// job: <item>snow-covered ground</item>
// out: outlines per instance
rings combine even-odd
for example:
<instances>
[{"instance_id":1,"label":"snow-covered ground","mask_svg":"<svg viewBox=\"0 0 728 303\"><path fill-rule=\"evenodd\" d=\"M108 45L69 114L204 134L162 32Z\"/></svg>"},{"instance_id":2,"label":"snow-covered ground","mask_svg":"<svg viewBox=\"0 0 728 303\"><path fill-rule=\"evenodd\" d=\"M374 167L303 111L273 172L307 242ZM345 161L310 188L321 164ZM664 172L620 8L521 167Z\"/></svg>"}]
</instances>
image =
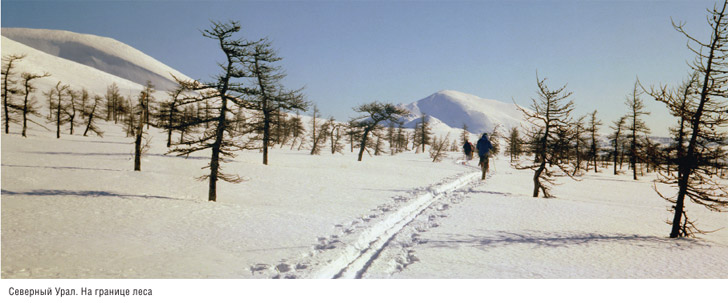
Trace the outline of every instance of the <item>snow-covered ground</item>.
<instances>
[{"instance_id":1,"label":"snow-covered ground","mask_svg":"<svg viewBox=\"0 0 728 303\"><path fill-rule=\"evenodd\" d=\"M153 141L150 152L143 160L141 173L132 171L132 143L117 126L110 126L104 138L63 135L61 139L54 139L51 132L37 132L24 139L15 134L2 136L2 277L7 278L31 277L36 278L148 278L265 277L250 270L257 264L278 264L281 260L307 253L317 244L317 237L324 237L335 232L337 224L363 223L381 214L379 208L392 203L413 189L456 175L468 172L467 168L452 162L434 165L424 154L372 157L358 163L354 154L310 156L307 151L290 151L288 147L274 150L270 156L270 166L261 165L262 157L258 152L242 153L235 161L224 165L223 171L237 173L248 180L240 184L218 183L218 202L207 202L207 183L194 180L208 171L200 169L208 162L209 152L194 155L187 159L165 155L164 134L153 132Z\"/></svg>"},{"instance_id":2,"label":"snow-covered ground","mask_svg":"<svg viewBox=\"0 0 728 303\"><path fill-rule=\"evenodd\" d=\"M555 199L531 199L530 171L512 170L505 160L496 159L493 175L484 182L479 180L475 161L463 164L458 153L439 163L432 163L427 154L407 153L366 158L357 163L355 153L313 155L286 147L273 149L268 166L262 165L262 155L254 151L242 152L233 162L224 164L223 171L239 174L247 180L240 184L218 183L218 202L206 202L207 183L194 180L208 171L201 169L208 161L208 151L183 158L166 155L165 135L152 129L151 149L143 161L141 173L132 171L132 140L125 137L120 127L107 124L104 138L63 135L59 140L50 132L35 130L23 139L16 132L2 137L2 278L453 278L728 278L728 230L723 229L696 239L668 240L668 204L654 193L650 174L635 183L626 175L613 176L610 169L586 174L580 182L565 179L554 191ZM710 212L688 204L688 212L704 230L719 229L728 225L726 214Z\"/></svg>"}]
</instances>

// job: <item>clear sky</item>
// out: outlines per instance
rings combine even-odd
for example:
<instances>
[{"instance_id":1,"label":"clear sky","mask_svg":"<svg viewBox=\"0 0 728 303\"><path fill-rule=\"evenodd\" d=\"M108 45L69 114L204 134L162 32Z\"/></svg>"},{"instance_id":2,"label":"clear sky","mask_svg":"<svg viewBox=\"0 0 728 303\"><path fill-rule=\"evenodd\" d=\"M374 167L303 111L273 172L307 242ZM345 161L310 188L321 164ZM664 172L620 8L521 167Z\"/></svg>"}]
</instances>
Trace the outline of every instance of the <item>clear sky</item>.
<instances>
[{"instance_id":1,"label":"clear sky","mask_svg":"<svg viewBox=\"0 0 728 303\"><path fill-rule=\"evenodd\" d=\"M536 73L548 79L547 83L555 88L565 84L573 93L577 116L597 109L604 124L602 131L627 110L624 102L638 76L644 84L677 84L689 74L687 62L695 58L686 47L687 39L672 28L671 20L685 22L687 30L701 38L707 37L706 9L713 6L715 1L692 0L674 1L270 1L223 1L219 0L163 1L67 1L3 0L1 26L58 29L110 37L132 46L193 78L207 80L219 71L216 63L223 58L214 41L201 36L200 30L208 28L211 20L240 20L243 30L241 36L250 39L269 37L284 59L281 63L288 75L283 84L290 88L304 87L309 100L317 104L325 116L333 115L342 121L354 116L352 106L376 100L397 103L410 103L443 89L456 90L486 98L527 105L536 94ZM651 114L647 121L655 135L667 135L666 127L674 123L663 106L644 96Z\"/></svg>"}]
</instances>

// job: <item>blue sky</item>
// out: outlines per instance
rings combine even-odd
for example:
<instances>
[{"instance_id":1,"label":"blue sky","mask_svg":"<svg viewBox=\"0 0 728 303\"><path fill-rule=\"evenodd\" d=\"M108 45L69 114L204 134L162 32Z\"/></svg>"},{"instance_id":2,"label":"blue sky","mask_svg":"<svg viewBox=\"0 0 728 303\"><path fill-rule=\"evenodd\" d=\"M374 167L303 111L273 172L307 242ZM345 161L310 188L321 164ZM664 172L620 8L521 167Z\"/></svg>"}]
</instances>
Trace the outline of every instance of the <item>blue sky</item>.
<instances>
[{"instance_id":1,"label":"blue sky","mask_svg":"<svg viewBox=\"0 0 728 303\"><path fill-rule=\"evenodd\" d=\"M111 37L135 47L193 78L207 80L219 71L215 62L223 60L213 40L202 37L199 30L208 28L211 20L239 20L243 26L242 36L251 39L269 37L284 59L281 63L288 75L283 84L291 88L304 87L310 101L315 102L325 116L333 115L342 121L354 116L352 106L376 100L397 103L410 103L443 89L458 90L485 98L527 105L536 94L536 73L548 79L547 83L554 88L566 84L573 93L577 116L597 109L604 123L603 130L627 110L624 101L638 76L644 84L679 84L689 73L687 65L694 57L685 46L687 40L672 28L670 18L687 23L686 28L697 37L707 37L706 9L713 6L714 1L689 0L679 1L217 1L31 1L4 0L2 4L2 26L59 29ZM665 135L673 120L662 105L645 97L651 115L646 119L655 135Z\"/></svg>"}]
</instances>

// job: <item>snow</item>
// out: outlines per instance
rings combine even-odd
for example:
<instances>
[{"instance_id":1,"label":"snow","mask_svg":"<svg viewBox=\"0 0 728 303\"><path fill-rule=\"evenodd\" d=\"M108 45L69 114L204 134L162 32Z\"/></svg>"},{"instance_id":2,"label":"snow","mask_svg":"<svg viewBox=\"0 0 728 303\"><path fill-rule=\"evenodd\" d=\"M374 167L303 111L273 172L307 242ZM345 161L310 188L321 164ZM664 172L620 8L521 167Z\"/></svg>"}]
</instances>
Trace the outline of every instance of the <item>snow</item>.
<instances>
[{"instance_id":1,"label":"snow","mask_svg":"<svg viewBox=\"0 0 728 303\"><path fill-rule=\"evenodd\" d=\"M724 230L702 236L698 239L668 239L669 226L665 222L670 215L665 201L660 199L650 187L654 176L649 174L638 181L632 181L629 175L612 176L609 170L584 175L582 181L562 180L563 184L555 188L557 199L537 199L529 197L528 171L517 171L501 161L496 163L498 171L484 183L465 188L458 192L462 196L439 203L448 206L434 228L418 235L415 241L408 237L400 237L391 244L393 257L404 247L418 261L411 264L398 263L396 258L374 265L377 269L365 278L501 278L638 278L645 279L728 278L728 260L724 257L728 250L728 233ZM726 223L725 214L713 213L693 204L687 209L707 230L724 228ZM398 264L400 269L390 270Z\"/></svg>"},{"instance_id":2,"label":"snow","mask_svg":"<svg viewBox=\"0 0 728 303\"><path fill-rule=\"evenodd\" d=\"M282 259L298 255L315 243L317 237L332 232L336 223L355 221L396 194L465 171L463 167L453 164L432 171L430 159L421 154L404 157L374 157L358 163L353 154L341 155L311 156L305 151L276 150L271 156L271 166L262 166L262 155L256 152L243 153L233 162L223 166L224 171L238 173L249 181L239 184L219 183L218 202L205 202L207 183L194 180L207 171L199 169L208 163L208 152L185 159L165 155L164 134L155 134L152 149L142 163L142 172L132 172L132 140L124 137L121 128L106 125L109 129L104 139L65 135L58 141L51 132L31 131L30 138L24 139L11 135L2 137L3 255L3 277L66 277L81 278L118 277L149 278L254 277L249 268L259 263L276 264Z\"/></svg>"},{"instance_id":3,"label":"snow","mask_svg":"<svg viewBox=\"0 0 728 303\"><path fill-rule=\"evenodd\" d=\"M141 173L132 171L132 139L124 137L120 126L104 125L107 131L105 138L64 135L56 140L53 133L34 129L26 139L15 133L2 136L2 278L262 278L285 277L308 278L354 277L375 278L728 278L728 233L725 229L694 239L668 240L667 204L652 191L651 174L634 183L627 175L612 176L609 169L586 174L580 182L566 180L554 190L555 199L530 198L530 172L514 170L502 159L495 160L495 173L485 182L478 180L474 161L465 165L456 153L443 162L434 163L424 154L406 153L393 156L368 157L357 163L355 153L313 156L304 151L276 148L271 153L271 165L261 165L262 155L254 151L242 152L234 161L223 166L224 171L241 174L247 181L239 184L219 183L218 202L205 202L207 183L194 180L205 172L208 151L186 158L166 156L165 135L154 130L151 150L143 161ZM691 204L687 210L706 230L725 227L725 214L711 213Z\"/></svg>"}]
</instances>

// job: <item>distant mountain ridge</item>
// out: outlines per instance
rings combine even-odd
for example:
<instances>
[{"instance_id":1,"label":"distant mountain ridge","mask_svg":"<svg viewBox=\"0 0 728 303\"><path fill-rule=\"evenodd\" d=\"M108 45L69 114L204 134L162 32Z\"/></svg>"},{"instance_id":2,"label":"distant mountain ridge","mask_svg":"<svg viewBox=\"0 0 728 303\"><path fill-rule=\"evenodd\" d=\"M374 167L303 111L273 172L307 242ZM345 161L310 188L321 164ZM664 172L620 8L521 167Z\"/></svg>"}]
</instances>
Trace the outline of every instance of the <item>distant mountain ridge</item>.
<instances>
[{"instance_id":1,"label":"distant mountain ridge","mask_svg":"<svg viewBox=\"0 0 728 303\"><path fill-rule=\"evenodd\" d=\"M82 34L61 30L18 28L2 28L1 33L4 37L51 55L85 65L144 86L150 80L158 90L172 90L176 85L172 75L185 79L189 79L189 77L130 46L114 39L87 34Z\"/></svg>"},{"instance_id":2,"label":"distant mountain ridge","mask_svg":"<svg viewBox=\"0 0 728 303\"><path fill-rule=\"evenodd\" d=\"M453 129L462 129L463 125L467 125L469 131L474 134L478 134L492 131L497 125L501 125L501 133L505 133L509 129L513 127L520 127L523 120L523 115L516 105L494 100L486 99L473 95L452 90L442 90L415 102L401 106L411 113L405 117L405 127L414 128L424 113L431 119L430 124L442 123Z\"/></svg>"}]
</instances>

